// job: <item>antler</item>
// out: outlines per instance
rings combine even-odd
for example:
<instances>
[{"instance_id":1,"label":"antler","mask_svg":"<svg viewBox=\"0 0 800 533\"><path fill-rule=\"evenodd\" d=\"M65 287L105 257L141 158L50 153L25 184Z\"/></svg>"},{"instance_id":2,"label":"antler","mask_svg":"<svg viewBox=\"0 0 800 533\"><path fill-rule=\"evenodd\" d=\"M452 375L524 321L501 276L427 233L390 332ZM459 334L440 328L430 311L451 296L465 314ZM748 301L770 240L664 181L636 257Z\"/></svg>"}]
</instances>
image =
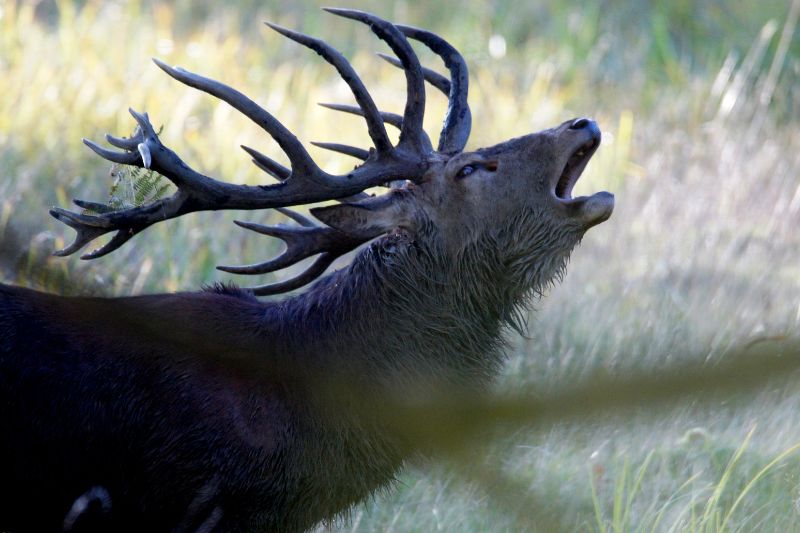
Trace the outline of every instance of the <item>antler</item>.
<instances>
[{"instance_id":1,"label":"antler","mask_svg":"<svg viewBox=\"0 0 800 533\"><path fill-rule=\"evenodd\" d=\"M300 226L288 226L284 225L268 226L235 220L236 225L261 234L279 238L286 243L286 250L276 258L257 264L242 266L217 266L219 270L235 274L263 274L278 271L315 255L320 255L311 266L296 277L280 282L250 288L257 295L268 295L286 292L305 285L319 276L339 257L353 250L368 239L354 237L329 227L317 225L299 214L283 208L279 208L286 215L298 222Z\"/></svg>"},{"instance_id":2,"label":"antler","mask_svg":"<svg viewBox=\"0 0 800 533\"><path fill-rule=\"evenodd\" d=\"M335 67L351 90L359 107L331 105L337 109L364 115L374 149L368 150L334 143L314 143L319 146L363 159L364 163L345 175L332 175L322 170L295 136L273 116L241 92L220 82L154 60L155 64L176 80L223 100L264 129L279 145L289 159L289 169L252 148L242 146L258 167L279 180L276 184L255 186L226 183L204 175L191 168L174 152L162 144L146 113L129 110L138 125L130 139L106 135L107 142L121 151L108 149L84 138L84 143L100 156L112 162L151 169L169 179L178 189L173 195L145 205L115 211L103 204L75 199L75 204L97 214L76 213L60 208L52 208L50 214L77 231L76 239L68 246L54 253L62 256L72 254L100 236L117 232L104 246L83 255L81 259L94 259L116 250L137 234L153 224L192 212L209 210L278 208L299 223L300 227L270 226L238 222L240 226L285 240L288 251L268 262L242 267L219 267L225 271L244 274L272 272L284 268L310 256L320 254L316 262L297 278L277 284L255 288L258 294L270 294L291 290L316 278L338 257L379 234L351 234L345 229L310 225L312 221L284 207L334 199L357 201L366 198L365 189L399 180L419 180L426 170L432 146L422 127L425 104L424 79L433 80L437 74L422 68L405 36L420 40L443 58L453 77L449 85L450 106L439 145L449 150L462 149L469 130L469 110L465 135L463 110L466 105L466 69L460 55L445 41L431 33L403 26L396 26L371 14L353 10L325 8L331 13L363 22L392 49L406 76L407 100L402 116L379 111L360 78L343 55L323 41L268 23L277 32L315 51ZM401 129L398 144L392 145L385 128L385 121Z\"/></svg>"},{"instance_id":3,"label":"antler","mask_svg":"<svg viewBox=\"0 0 800 533\"><path fill-rule=\"evenodd\" d=\"M455 48L439 36L425 30L403 25L395 25L407 37L420 41L442 58L451 75L452 81L432 70L423 67L422 72L425 80L448 96L449 103L438 147L439 152L459 152L464 149L471 130L471 113L467 102L468 92L468 70L465 60ZM332 109L364 116L362 108L337 104L319 104ZM401 129L403 117L389 113L381 113L383 121ZM405 69L401 60L379 52L380 57L398 68Z\"/></svg>"}]
</instances>

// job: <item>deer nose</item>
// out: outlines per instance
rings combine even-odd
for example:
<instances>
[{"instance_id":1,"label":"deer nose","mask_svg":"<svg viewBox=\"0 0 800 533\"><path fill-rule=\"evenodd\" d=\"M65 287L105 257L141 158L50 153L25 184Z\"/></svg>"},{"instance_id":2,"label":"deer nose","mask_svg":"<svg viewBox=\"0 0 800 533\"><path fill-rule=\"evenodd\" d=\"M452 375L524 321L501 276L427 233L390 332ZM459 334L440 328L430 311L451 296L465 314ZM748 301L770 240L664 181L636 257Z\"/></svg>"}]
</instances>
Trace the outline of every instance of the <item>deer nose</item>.
<instances>
[{"instance_id":1,"label":"deer nose","mask_svg":"<svg viewBox=\"0 0 800 533\"><path fill-rule=\"evenodd\" d=\"M576 130L587 128L593 121L586 118L579 118L574 121L568 128Z\"/></svg>"}]
</instances>

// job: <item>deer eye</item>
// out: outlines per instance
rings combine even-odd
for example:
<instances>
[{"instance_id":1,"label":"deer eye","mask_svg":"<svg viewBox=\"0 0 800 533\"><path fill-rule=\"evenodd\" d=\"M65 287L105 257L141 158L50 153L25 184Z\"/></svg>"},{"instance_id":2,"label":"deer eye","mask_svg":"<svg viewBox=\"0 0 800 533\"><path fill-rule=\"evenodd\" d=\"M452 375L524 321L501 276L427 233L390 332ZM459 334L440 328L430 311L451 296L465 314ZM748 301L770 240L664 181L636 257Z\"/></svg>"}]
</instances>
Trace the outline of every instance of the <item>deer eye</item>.
<instances>
[{"instance_id":1,"label":"deer eye","mask_svg":"<svg viewBox=\"0 0 800 533\"><path fill-rule=\"evenodd\" d=\"M456 175L456 179L461 179L466 177L473 173L477 170L477 165L469 164L461 168Z\"/></svg>"},{"instance_id":2,"label":"deer eye","mask_svg":"<svg viewBox=\"0 0 800 533\"><path fill-rule=\"evenodd\" d=\"M471 163L464 166L455 174L455 179L462 179L472 174L478 170L483 170L491 172L496 172L498 165L498 161L481 161Z\"/></svg>"}]
</instances>

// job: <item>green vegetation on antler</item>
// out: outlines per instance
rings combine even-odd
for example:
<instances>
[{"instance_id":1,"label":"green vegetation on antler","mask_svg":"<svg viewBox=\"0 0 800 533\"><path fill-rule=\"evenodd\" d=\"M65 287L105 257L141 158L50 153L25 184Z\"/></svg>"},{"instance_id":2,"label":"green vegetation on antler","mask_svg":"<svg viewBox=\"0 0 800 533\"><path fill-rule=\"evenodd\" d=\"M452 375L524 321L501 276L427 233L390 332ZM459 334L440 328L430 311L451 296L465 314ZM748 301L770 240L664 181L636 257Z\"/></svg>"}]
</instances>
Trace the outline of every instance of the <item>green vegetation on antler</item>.
<instances>
[{"instance_id":1,"label":"green vegetation on antler","mask_svg":"<svg viewBox=\"0 0 800 533\"><path fill-rule=\"evenodd\" d=\"M137 167L124 167L120 165L114 165L110 173L114 180L109 190L108 207L112 210L119 210L124 208L141 206L164 197L171 187L170 183L161 175L154 171Z\"/></svg>"}]
</instances>

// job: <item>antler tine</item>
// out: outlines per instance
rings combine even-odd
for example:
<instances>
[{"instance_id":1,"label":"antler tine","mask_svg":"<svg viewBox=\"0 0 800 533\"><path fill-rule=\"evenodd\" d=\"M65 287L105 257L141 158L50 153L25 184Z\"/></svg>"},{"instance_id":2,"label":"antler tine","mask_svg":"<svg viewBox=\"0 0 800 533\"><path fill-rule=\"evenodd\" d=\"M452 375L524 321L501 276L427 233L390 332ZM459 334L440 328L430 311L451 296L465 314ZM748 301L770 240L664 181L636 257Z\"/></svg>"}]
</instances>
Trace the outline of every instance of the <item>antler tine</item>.
<instances>
[{"instance_id":1,"label":"antler tine","mask_svg":"<svg viewBox=\"0 0 800 533\"><path fill-rule=\"evenodd\" d=\"M356 229L343 231L332 225L319 225L302 215L290 210L281 208L280 211L300 224L300 226L289 226L282 224L270 226L250 222L234 221L239 226L264 235L278 238L284 241L286 248L279 256L261 263L241 266L218 266L219 270L237 274L265 274L283 269L315 255L321 255L305 272L293 279L274 284L252 288L256 294L263 295L291 290L307 283L319 276L337 258L351 251L360 245L380 235L386 230L381 224L366 224ZM384 209L392 205L398 199L396 190L393 196L370 197L365 202L349 204L354 208L360 208L369 210ZM311 210L315 216L324 220L330 220L325 213L329 213L332 207Z\"/></svg>"},{"instance_id":2,"label":"antler tine","mask_svg":"<svg viewBox=\"0 0 800 533\"><path fill-rule=\"evenodd\" d=\"M319 142L311 141L311 144L319 147L328 150L340 153L365 161L369 158L369 151L353 146L336 143Z\"/></svg>"},{"instance_id":3,"label":"antler tine","mask_svg":"<svg viewBox=\"0 0 800 533\"><path fill-rule=\"evenodd\" d=\"M408 37L421 42L442 58L451 75L450 89L448 93L449 104L439 142L438 150L444 152L457 152L463 150L468 140L471 129L471 112L467 101L469 80L467 65L463 57L455 48L442 38L432 32L405 25L397 25L398 29Z\"/></svg>"},{"instance_id":4,"label":"antler tine","mask_svg":"<svg viewBox=\"0 0 800 533\"><path fill-rule=\"evenodd\" d=\"M396 26L372 14L356 10L326 7L325 10L333 14L358 21L367 24L370 28L379 38L387 43L402 63L407 81L407 97L405 109L403 115L403 124L398 145L408 145L418 152L425 152L431 149L430 143L423 129L423 120L425 108L425 94L424 79L421 66L417 57L405 37Z\"/></svg>"},{"instance_id":5,"label":"antler tine","mask_svg":"<svg viewBox=\"0 0 800 533\"><path fill-rule=\"evenodd\" d=\"M320 103L317 105L330 109L364 117L364 111L360 107L333 103ZM394 113L380 111L380 114L382 121L396 127L396 128L400 129L402 128L403 118L402 116Z\"/></svg>"},{"instance_id":6,"label":"antler tine","mask_svg":"<svg viewBox=\"0 0 800 533\"><path fill-rule=\"evenodd\" d=\"M293 210L283 207L279 207L275 209L282 214L293 220L303 227L314 227L317 225L313 221L301 214Z\"/></svg>"},{"instance_id":7,"label":"antler tine","mask_svg":"<svg viewBox=\"0 0 800 533\"><path fill-rule=\"evenodd\" d=\"M279 238L285 242L287 247L285 251L277 257L261 263L241 266L218 266L217 269L231 273L252 275L269 273L285 268L311 256L326 252L341 255L350 251L363 242L332 228L317 225L293 227L284 225L268 226L250 222L234 221L239 226L261 234Z\"/></svg>"},{"instance_id":8,"label":"antler tine","mask_svg":"<svg viewBox=\"0 0 800 533\"><path fill-rule=\"evenodd\" d=\"M257 296L265 296L278 294L290 291L304 286L313 281L323 274L328 267L341 255L326 252L321 254L310 267L297 276L293 278L279 282L248 288Z\"/></svg>"},{"instance_id":9,"label":"antler tine","mask_svg":"<svg viewBox=\"0 0 800 533\"><path fill-rule=\"evenodd\" d=\"M376 150L382 153L391 151L393 147L383 124L379 110L359 77L345 57L335 49L323 41L269 22L264 23L282 35L311 49L336 68L340 75L350 88L366 119L369 134L375 145Z\"/></svg>"},{"instance_id":10,"label":"antler tine","mask_svg":"<svg viewBox=\"0 0 800 533\"><path fill-rule=\"evenodd\" d=\"M82 208L86 210L95 211L93 212L101 214L106 213L113 212L114 208L106 204L78 199L73 199L73 203Z\"/></svg>"},{"instance_id":11,"label":"antler tine","mask_svg":"<svg viewBox=\"0 0 800 533\"><path fill-rule=\"evenodd\" d=\"M109 161L120 164L139 166L144 166L140 163L141 159L140 155L135 152L118 152L104 148L101 146L88 139L84 138L82 142L99 156Z\"/></svg>"},{"instance_id":12,"label":"antler tine","mask_svg":"<svg viewBox=\"0 0 800 533\"><path fill-rule=\"evenodd\" d=\"M62 249L52 253L57 256L66 256L75 252L96 238L103 235L108 232L108 228L95 222L92 217L77 214L58 207L53 207L48 211L52 216L61 222L71 227L77 231L77 235L73 243Z\"/></svg>"},{"instance_id":13,"label":"antler tine","mask_svg":"<svg viewBox=\"0 0 800 533\"><path fill-rule=\"evenodd\" d=\"M217 81L204 77L181 68L174 68L157 59L153 58L155 64L173 78L187 85L212 95L226 102L249 118L272 136L291 161L293 172L299 175L312 177L322 173L316 165L299 140L282 124L272 115L238 90Z\"/></svg>"},{"instance_id":14,"label":"antler tine","mask_svg":"<svg viewBox=\"0 0 800 533\"><path fill-rule=\"evenodd\" d=\"M282 212L296 220L298 215L301 226L295 227L281 225L269 226L248 222L234 221L239 226L261 234L279 238L285 242L286 250L277 257L261 263L241 266L218 266L217 269L230 273L252 275L274 272L295 264L314 255L320 254L319 258L306 270L297 277L278 283L251 288L256 295L276 294L297 288L306 284L321 275L336 258L351 251L374 235L354 237L327 226L320 226L299 214L288 210Z\"/></svg>"},{"instance_id":15,"label":"antler tine","mask_svg":"<svg viewBox=\"0 0 800 533\"><path fill-rule=\"evenodd\" d=\"M250 155L254 164L269 175L280 181L285 181L291 176L292 171L289 169L263 154L254 149L244 145L240 145L242 149Z\"/></svg>"},{"instance_id":16,"label":"antler tine","mask_svg":"<svg viewBox=\"0 0 800 533\"><path fill-rule=\"evenodd\" d=\"M451 84L449 79L435 71L425 67L422 67L423 75L426 81L442 92L446 95L449 95ZM392 65L400 69L403 69L403 65L396 57L383 53L377 53L377 55Z\"/></svg>"},{"instance_id":17,"label":"antler tine","mask_svg":"<svg viewBox=\"0 0 800 533\"><path fill-rule=\"evenodd\" d=\"M138 142L135 138L140 131L138 124L135 131L131 138L124 138L118 137L108 134L104 135L108 143L116 147L121 148L127 150L133 150L137 148Z\"/></svg>"},{"instance_id":18,"label":"antler tine","mask_svg":"<svg viewBox=\"0 0 800 533\"><path fill-rule=\"evenodd\" d=\"M66 256L74 253L90 242L99 237L114 230L106 221L98 217L74 213L54 206L49 212L54 218L76 230L77 234L73 243L62 249L52 253L57 256ZM108 254L121 246L139 231L133 228L127 231L120 230L110 241L100 248L89 253L82 255L80 259L93 259ZM83 201L75 201L76 204L81 205Z\"/></svg>"}]
</instances>

